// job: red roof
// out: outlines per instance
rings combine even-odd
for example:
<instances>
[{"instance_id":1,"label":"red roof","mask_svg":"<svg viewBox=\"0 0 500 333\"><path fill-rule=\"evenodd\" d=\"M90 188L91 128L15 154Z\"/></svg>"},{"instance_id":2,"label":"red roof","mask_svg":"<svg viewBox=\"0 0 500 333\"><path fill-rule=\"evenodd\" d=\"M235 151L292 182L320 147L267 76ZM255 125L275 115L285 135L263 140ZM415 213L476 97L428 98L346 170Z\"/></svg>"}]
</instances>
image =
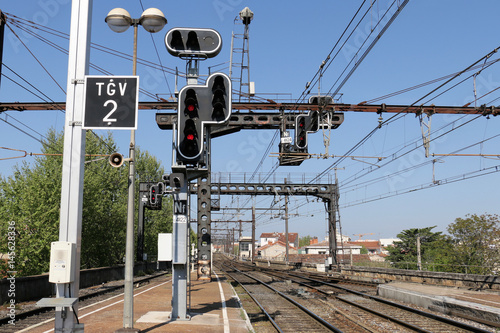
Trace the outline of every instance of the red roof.
<instances>
[{"instance_id":1,"label":"red roof","mask_svg":"<svg viewBox=\"0 0 500 333\"><path fill-rule=\"evenodd\" d=\"M262 233L260 237L261 238L276 238L281 241L284 242L285 242L285 233L279 233L276 232L272 233ZM288 233L288 242L291 243L296 243L298 239L298 233Z\"/></svg>"},{"instance_id":2,"label":"red roof","mask_svg":"<svg viewBox=\"0 0 500 333\"><path fill-rule=\"evenodd\" d=\"M380 249L381 247L381 245L379 241L357 241L353 242L348 242L348 243L356 245L362 245L367 249Z\"/></svg>"},{"instance_id":3,"label":"red roof","mask_svg":"<svg viewBox=\"0 0 500 333\"><path fill-rule=\"evenodd\" d=\"M286 244L283 242L278 240L278 241L275 242L271 244L266 244L263 246L258 248L257 250L262 250L266 249L275 245L279 245L283 247L286 247ZM292 249L296 249L296 248L290 245L289 244L289 248Z\"/></svg>"}]
</instances>

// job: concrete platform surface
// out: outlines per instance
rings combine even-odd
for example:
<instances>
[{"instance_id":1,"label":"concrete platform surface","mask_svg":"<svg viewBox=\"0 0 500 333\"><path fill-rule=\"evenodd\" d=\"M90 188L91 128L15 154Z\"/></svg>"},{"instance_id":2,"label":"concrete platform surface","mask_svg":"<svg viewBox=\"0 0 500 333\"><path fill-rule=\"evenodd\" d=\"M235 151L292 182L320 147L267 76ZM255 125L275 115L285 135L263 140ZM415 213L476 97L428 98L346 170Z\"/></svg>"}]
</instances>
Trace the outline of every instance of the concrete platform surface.
<instances>
[{"instance_id":1,"label":"concrete platform surface","mask_svg":"<svg viewBox=\"0 0 500 333\"><path fill-rule=\"evenodd\" d=\"M134 328L144 332L195 332L199 333L226 332L242 333L250 331L251 326L230 284L228 284L223 276L218 276L219 282L214 274L211 281L197 281L195 272L191 277L191 321L169 321L169 316L171 309L172 287L170 276L159 278L150 284L134 290ZM84 323L84 331L89 333L114 332L123 327L123 294L121 294L96 304L80 308L79 313L80 323ZM54 320L37 327L32 327L24 332L43 333L53 332Z\"/></svg>"},{"instance_id":2,"label":"concrete platform surface","mask_svg":"<svg viewBox=\"0 0 500 333\"><path fill-rule=\"evenodd\" d=\"M500 323L500 293L484 291L476 291L450 287L444 287L412 283L392 282L388 284L379 285L377 293L381 296L416 305L447 314L451 314L461 316L465 318L477 319L488 322Z\"/></svg>"}]
</instances>

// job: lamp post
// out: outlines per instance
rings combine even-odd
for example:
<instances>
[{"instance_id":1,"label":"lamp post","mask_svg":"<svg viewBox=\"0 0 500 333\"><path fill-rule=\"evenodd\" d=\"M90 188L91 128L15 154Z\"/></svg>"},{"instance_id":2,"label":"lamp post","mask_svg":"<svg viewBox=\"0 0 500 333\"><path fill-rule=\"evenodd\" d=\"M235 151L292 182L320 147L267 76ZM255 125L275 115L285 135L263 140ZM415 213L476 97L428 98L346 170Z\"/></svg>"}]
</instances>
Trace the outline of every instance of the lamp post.
<instances>
[{"instance_id":1,"label":"lamp post","mask_svg":"<svg viewBox=\"0 0 500 333\"><path fill-rule=\"evenodd\" d=\"M129 150L129 156L130 160L129 165L128 198L127 223L126 234L125 277L124 300L123 328L116 332L138 332L139 330L133 328L133 279L134 257L134 201L135 179L135 130L131 130L131 134ZM129 13L125 9L119 8L115 8L109 12L105 20L112 31L119 33L125 32L130 26L134 26L133 61L133 75L136 76L137 64L137 37L138 25L142 25L147 32L154 33L160 31L165 25L167 21L164 15L159 9L151 8L145 10L139 19L132 19Z\"/></svg>"}]
</instances>

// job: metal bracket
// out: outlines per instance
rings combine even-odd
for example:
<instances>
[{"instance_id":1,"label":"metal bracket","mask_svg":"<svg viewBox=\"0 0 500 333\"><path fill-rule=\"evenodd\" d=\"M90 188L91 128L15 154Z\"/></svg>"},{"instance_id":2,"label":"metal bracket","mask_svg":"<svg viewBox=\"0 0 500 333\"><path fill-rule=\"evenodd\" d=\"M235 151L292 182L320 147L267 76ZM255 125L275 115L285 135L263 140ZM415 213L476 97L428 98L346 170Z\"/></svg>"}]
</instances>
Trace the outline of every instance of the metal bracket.
<instances>
[{"instance_id":1,"label":"metal bracket","mask_svg":"<svg viewBox=\"0 0 500 333\"><path fill-rule=\"evenodd\" d=\"M70 308L74 306L78 299L79 298L68 298L60 297L58 298L43 298L36 303L37 308L38 307L46 307L65 308Z\"/></svg>"},{"instance_id":2,"label":"metal bracket","mask_svg":"<svg viewBox=\"0 0 500 333\"><path fill-rule=\"evenodd\" d=\"M82 126L82 121L70 121L68 124L68 125L73 127L76 126Z\"/></svg>"},{"instance_id":3,"label":"metal bracket","mask_svg":"<svg viewBox=\"0 0 500 333\"><path fill-rule=\"evenodd\" d=\"M71 79L71 84L84 84L85 82L85 80L83 79Z\"/></svg>"}]
</instances>

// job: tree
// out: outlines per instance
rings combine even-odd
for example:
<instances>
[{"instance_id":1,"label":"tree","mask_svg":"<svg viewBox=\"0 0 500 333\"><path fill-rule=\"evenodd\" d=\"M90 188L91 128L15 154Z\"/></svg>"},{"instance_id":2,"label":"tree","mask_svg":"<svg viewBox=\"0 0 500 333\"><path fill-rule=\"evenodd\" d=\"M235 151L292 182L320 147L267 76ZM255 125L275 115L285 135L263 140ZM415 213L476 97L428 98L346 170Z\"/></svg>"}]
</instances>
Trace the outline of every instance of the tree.
<instances>
[{"instance_id":1,"label":"tree","mask_svg":"<svg viewBox=\"0 0 500 333\"><path fill-rule=\"evenodd\" d=\"M453 238L453 252L454 263L459 265L459 271L464 273L485 274L492 274L495 267L500 261L500 224L498 215L494 215L484 214L479 216L475 214L471 215L469 214L464 218L458 218L448 226L447 230Z\"/></svg>"},{"instance_id":2,"label":"tree","mask_svg":"<svg viewBox=\"0 0 500 333\"><path fill-rule=\"evenodd\" d=\"M432 232L431 230L437 226L420 228L415 228L404 230L396 236L401 240L396 242L392 246L386 247L390 254L386 257L386 261L392 262L396 268L404 268L417 269L417 258L418 254L417 247L417 238L420 237L420 250L422 263L442 263L448 255L449 251L445 250L449 247L450 242L448 237L439 232Z\"/></svg>"},{"instance_id":3,"label":"tree","mask_svg":"<svg viewBox=\"0 0 500 333\"><path fill-rule=\"evenodd\" d=\"M13 174L6 178L0 178L0 234L2 238L0 242L0 253L7 253L7 242L3 241L7 231L7 227L10 221L15 224L15 269L20 276L38 274L48 271L50 252L50 244L58 239L59 214L61 183L61 175L62 157L58 156L35 157L32 167L25 161L15 166ZM62 153L62 136L51 131L47 134L47 140L43 142L42 153ZM0 273L5 273L6 267L0 267Z\"/></svg>"},{"instance_id":4,"label":"tree","mask_svg":"<svg viewBox=\"0 0 500 333\"><path fill-rule=\"evenodd\" d=\"M105 158L101 160L91 156L86 158L84 174L82 225L81 268L88 268L110 266L122 262L125 249L127 201L127 168L112 168ZM109 154L115 152L117 148L109 132L106 137L98 137L88 130L86 137L86 154Z\"/></svg>"},{"instance_id":5,"label":"tree","mask_svg":"<svg viewBox=\"0 0 500 333\"><path fill-rule=\"evenodd\" d=\"M171 233L172 229L173 201L171 196L165 196L162 201L162 209L153 211L146 209L144 220L144 253L148 254L148 258L150 258L157 255L158 247L158 233ZM138 147L136 150L136 157L137 161L136 166L136 202L138 202L139 182L159 182L164 172L164 170L160 163L155 157L150 155L148 151L143 152ZM139 218L136 214L136 220Z\"/></svg>"},{"instance_id":6,"label":"tree","mask_svg":"<svg viewBox=\"0 0 500 333\"><path fill-rule=\"evenodd\" d=\"M15 240L16 268L18 276L39 274L48 271L50 255L50 243L59 239L59 215L62 173L62 156L46 155L35 158L31 165L25 162L15 167L13 175L0 178L0 236L5 237L10 222L14 221L16 234ZM107 159L89 156L85 158L82 223L81 268L87 268L112 265L122 263L125 247L128 172L126 167L113 168L107 163ZM98 136L88 130L86 134L86 154L109 154L118 150L110 133L105 136ZM136 160L142 177L159 178L163 172L159 162L148 154L138 152ZM63 150L63 134L50 130L42 144L42 154L60 154ZM149 222L151 235L160 230L171 230L171 220L168 216L169 203L167 199L163 211L156 212ZM157 237L150 236L145 243L147 249L156 250ZM7 253L7 243L2 240L0 244L0 253ZM0 266L0 274L7 269Z\"/></svg>"},{"instance_id":7,"label":"tree","mask_svg":"<svg viewBox=\"0 0 500 333\"><path fill-rule=\"evenodd\" d=\"M301 247L310 245L310 240L311 242L312 237L308 235L309 236L300 237L299 240L299 247Z\"/></svg>"}]
</instances>

